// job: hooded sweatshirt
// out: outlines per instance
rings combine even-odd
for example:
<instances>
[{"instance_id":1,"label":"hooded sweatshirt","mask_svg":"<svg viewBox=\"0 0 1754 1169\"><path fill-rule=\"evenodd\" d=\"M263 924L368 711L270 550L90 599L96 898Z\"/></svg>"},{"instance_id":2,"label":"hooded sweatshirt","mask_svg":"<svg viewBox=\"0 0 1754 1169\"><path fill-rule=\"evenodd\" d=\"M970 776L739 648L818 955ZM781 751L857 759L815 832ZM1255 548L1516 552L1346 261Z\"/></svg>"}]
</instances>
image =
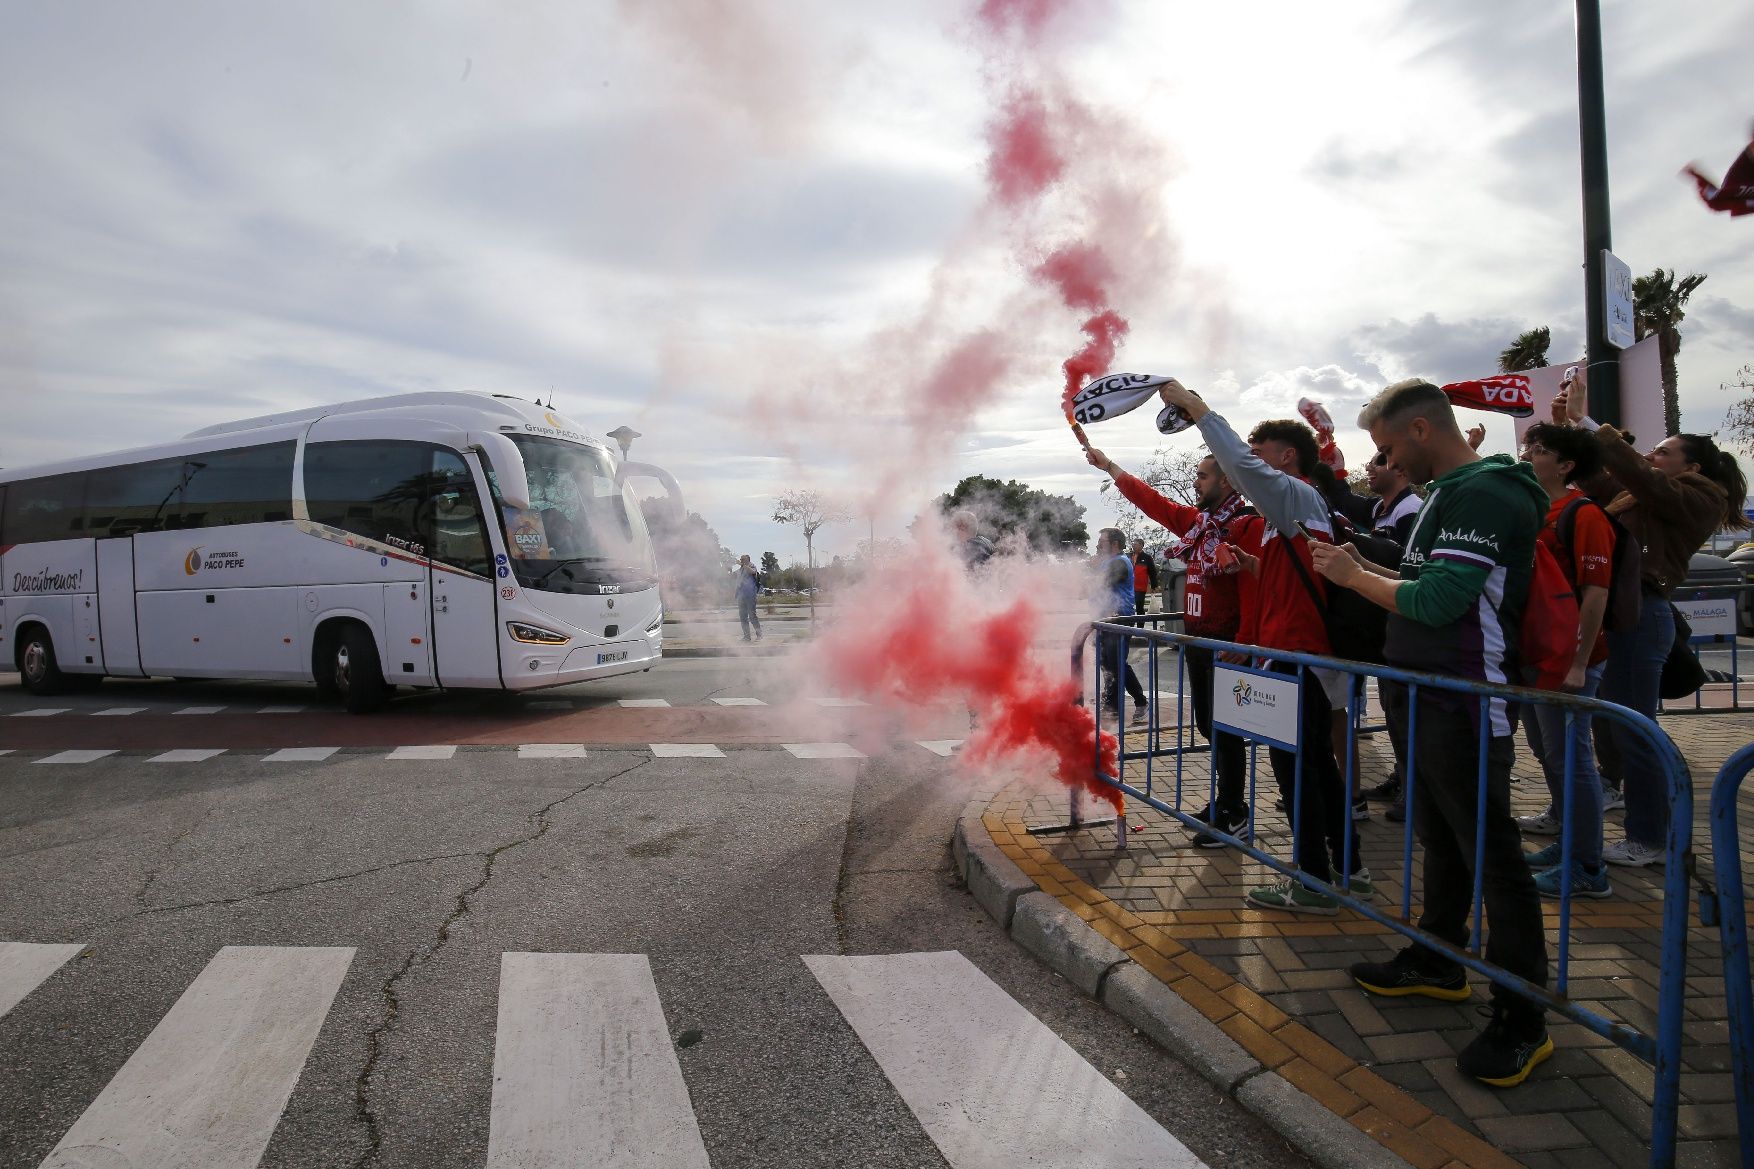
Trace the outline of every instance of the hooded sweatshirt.
<instances>
[{"instance_id":1,"label":"hooded sweatshirt","mask_svg":"<svg viewBox=\"0 0 1754 1169\"><path fill-rule=\"evenodd\" d=\"M1388 617L1384 657L1393 666L1503 684L1518 678L1517 645L1533 567L1534 549L1550 500L1529 466L1501 453L1464 464L1432 482L1409 536L1400 569L1403 582L1396 591L1397 612ZM1502 700L1490 703L1491 735L1509 735L1513 728Z\"/></svg>"}]
</instances>

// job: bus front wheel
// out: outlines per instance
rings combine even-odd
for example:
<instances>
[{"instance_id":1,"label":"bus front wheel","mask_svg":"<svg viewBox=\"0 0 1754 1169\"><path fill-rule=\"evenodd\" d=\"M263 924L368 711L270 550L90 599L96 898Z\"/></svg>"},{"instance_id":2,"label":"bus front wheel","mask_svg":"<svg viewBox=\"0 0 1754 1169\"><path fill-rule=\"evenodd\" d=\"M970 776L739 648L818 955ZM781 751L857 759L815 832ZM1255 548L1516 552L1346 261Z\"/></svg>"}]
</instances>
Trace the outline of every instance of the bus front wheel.
<instances>
[{"instance_id":1,"label":"bus front wheel","mask_svg":"<svg viewBox=\"0 0 1754 1169\"><path fill-rule=\"evenodd\" d=\"M367 630L360 626L352 625L344 629L331 645L326 680L351 714L367 713L380 707L388 696L375 643Z\"/></svg>"},{"instance_id":2,"label":"bus front wheel","mask_svg":"<svg viewBox=\"0 0 1754 1169\"><path fill-rule=\"evenodd\" d=\"M51 637L42 626L31 626L18 642L16 664L26 690L35 695L45 696L63 693L70 685L69 676L62 672L58 665Z\"/></svg>"}]
</instances>

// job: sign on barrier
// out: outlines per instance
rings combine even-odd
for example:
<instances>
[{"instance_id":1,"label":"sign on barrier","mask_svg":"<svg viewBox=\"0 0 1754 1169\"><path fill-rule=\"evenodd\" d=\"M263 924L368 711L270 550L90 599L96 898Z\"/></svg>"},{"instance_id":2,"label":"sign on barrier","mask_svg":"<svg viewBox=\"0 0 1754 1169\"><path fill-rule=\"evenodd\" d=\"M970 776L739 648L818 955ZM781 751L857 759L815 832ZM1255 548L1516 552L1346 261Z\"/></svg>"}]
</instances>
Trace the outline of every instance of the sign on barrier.
<instances>
[{"instance_id":1,"label":"sign on barrier","mask_svg":"<svg viewBox=\"0 0 1754 1169\"><path fill-rule=\"evenodd\" d=\"M1300 687L1297 678L1238 666L1219 664L1214 669L1213 721L1215 726L1255 740L1266 742L1296 752L1298 742Z\"/></svg>"},{"instance_id":2,"label":"sign on barrier","mask_svg":"<svg viewBox=\"0 0 1754 1169\"><path fill-rule=\"evenodd\" d=\"M1737 598L1733 596L1721 598L1686 600L1677 600L1672 603L1686 617L1695 639L1711 637L1735 637L1737 633Z\"/></svg>"}]
</instances>

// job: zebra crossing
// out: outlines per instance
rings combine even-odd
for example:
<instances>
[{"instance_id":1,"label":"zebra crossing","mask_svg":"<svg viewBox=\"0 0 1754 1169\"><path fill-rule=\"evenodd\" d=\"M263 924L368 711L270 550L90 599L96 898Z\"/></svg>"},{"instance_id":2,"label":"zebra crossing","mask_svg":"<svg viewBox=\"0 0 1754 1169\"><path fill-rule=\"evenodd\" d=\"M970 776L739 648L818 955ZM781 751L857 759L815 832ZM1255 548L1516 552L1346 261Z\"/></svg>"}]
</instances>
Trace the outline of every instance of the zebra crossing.
<instances>
[{"instance_id":1,"label":"zebra crossing","mask_svg":"<svg viewBox=\"0 0 1754 1169\"><path fill-rule=\"evenodd\" d=\"M592 744L575 743L533 743L469 748L473 752L511 754L519 760L583 759L596 752L646 751L655 759L725 759L742 752L782 750L797 760L865 760L869 756L853 744L836 741L766 744L741 744L730 749L710 743ZM320 763L339 759L380 758L395 761L439 762L456 758L459 745L436 744L346 750L338 746L288 747L266 752L217 748L175 748L147 755L145 763L203 763L221 759L269 763ZM120 749L68 749L45 753L30 762L38 765L65 766L87 765L124 754ZM964 740L915 741L912 745L945 759L954 755ZM0 756L13 755L22 758L31 753L0 748Z\"/></svg>"},{"instance_id":2,"label":"zebra crossing","mask_svg":"<svg viewBox=\"0 0 1754 1169\"><path fill-rule=\"evenodd\" d=\"M1079 1169L1182 1168L1202 1163L1107 1078L958 952L862 956L806 955L801 960L952 1169L1005 1169L1022 1163ZM586 1164L615 1169L708 1169L708 1154L647 956L639 954L505 953L500 956L487 1157L489 1169ZM203 1169L255 1165L266 1150L353 960L353 948L229 946L219 951L52 1149L43 1169L112 1164L139 1169ZM86 947L0 942L0 1016L13 1009ZM348 1110L351 1099L318 1102Z\"/></svg>"},{"instance_id":3,"label":"zebra crossing","mask_svg":"<svg viewBox=\"0 0 1754 1169\"><path fill-rule=\"evenodd\" d=\"M122 706L102 708L42 707L5 712L3 718L47 718L68 715L79 717L130 717L145 714L168 714L178 716L194 716L222 714L261 715L283 715L309 713L333 713L333 708L305 705L275 705L236 704L232 705L154 706ZM569 711L604 706L602 701L566 699L530 699L523 703L524 708L533 711ZM864 708L871 704L861 699L823 695L798 698L800 704L830 709ZM713 696L706 702L718 707L767 707L773 704L764 699L747 696ZM664 698L615 699L615 705L623 709L677 709L674 704Z\"/></svg>"}]
</instances>

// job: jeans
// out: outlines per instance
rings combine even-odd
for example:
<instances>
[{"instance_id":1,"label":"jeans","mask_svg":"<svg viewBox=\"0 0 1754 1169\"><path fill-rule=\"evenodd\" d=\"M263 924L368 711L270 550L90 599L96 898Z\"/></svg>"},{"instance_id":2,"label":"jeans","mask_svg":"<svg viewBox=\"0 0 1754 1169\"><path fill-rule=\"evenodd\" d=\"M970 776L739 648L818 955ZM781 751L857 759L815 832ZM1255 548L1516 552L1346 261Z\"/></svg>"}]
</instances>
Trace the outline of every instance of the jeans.
<instances>
[{"instance_id":1,"label":"jeans","mask_svg":"<svg viewBox=\"0 0 1754 1169\"><path fill-rule=\"evenodd\" d=\"M1187 674L1187 684L1191 687L1195 722L1201 734L1214 745L1217 763L1215 806L1218 812L1241 814L1246 807L1245 773L1246 767L1246 746L1243 738L1225 731L1214 732L1211 721L1213 700L1214 650L1188 645L1183 651Z\"/></svg>"},{"instance_id":2,"label":"jeans","mask_svg":"<svg viewBox=\"0 0 1754 1169\"><path fill-rule=\"evenodd\" d=\"M1529 747L1542 764L1554 815L1569 814L1573 827L1573 859L1592 871L1600 866L1603 835L1601 780L1593 759L1592 715L1578 712L1572 719L1573 767L1568 788L1565 782L1566 711L1563 707L1536 703L1525 710L1525 732ZM1594 698L1606 667L1606 661L1588 668L1580 697Z\"/></svg>"},{"instance_id":3,"label":"jeans","mask_svg":"<svg viewBox=\"0 0 1754 1169\"><path fill-rule=\"evenodd\" d=\"M1118 710L1118 688L1116 684L1117 672L1124 681L1129 698L1141 706L1146 705L1147 699L1143 688L1126 655L1131 639L1121 635L1098 631L1097 650L1099 657L1098 675L1102 685L1102 705L1105 710Z\"/></svg>"},{"instance_id":4,"label":"jeans","mask_svg":"<svg viewBox=\"0 0 1754 1169\"><path fill-rule=\"evenodd\" d=\"M1429 701L1421 694L1413 748L1417 774L1412 813L1416 834L1424 849L1424 908L1419 927L1456 947L1466 947L1472 906L1479 772L1478 739L1472 714ZM1514 749L1512 736L1495 736L1488 741L1483 898L1490 930L1485 930L1485 959L1537 985L1546 986L1548 961L1540 898L1522 850L1520 834L1510 809L1509 785ZM1517 994L1494 984L1493 999L1524 1014L1537 1008ZM1435 954L1427 961L1441 968L1451 964Z\"/></svg>"},{"instance_id":5,"label":"jeans","mask_svg":"<svg viewBox=\"0 0 1754 1169\"><path fill-rule=\"evenodd\" d=\"M1600 690L1601 697L1653 718L1657 712L1662 669L1674 642L1675 627L1668 599L1647 595L1641 601L1639 622L1635 628L1609 634L1609 655ZM1626 807L1625 820L1627 839L1659 849L1665 846L1669 819L1668 794L1656 754L1641 734L1617 722L1609 724L1618 759Z\"/></svg>"},{"instance_id":6,"label":"jeans","mask_svg":"<svg viewBox=\"0 0 1754 1169\"><path fill-rule=\"evenodd\" d=\"M746 642L751 636L751 628L756 637L761 637L761 625L757 611L757 596L738 596L738 613L742 631L742 637Z\"/></svg>"},{"instance_id":7,"label":"jeans","mask_svg":"<svg viewBox=\"0 0 1754 1169\"><path fill-rule=\"evenodd\" d=\"M1301 684L1299 753L1272 747L1268 755L1289 818L1295 818L1297 826L1293 844L1293 864L1319 880L1334 882L1334 868L1341 863L1349 837L1353 874L1362 867L1358 838L1345 797L1344 781L1333 756L1330 702L1319 680L1306 671ZM1267 670L1289 676L1297 675L1300 667L1291 663L1268 662ZM1297 761L1301 754L1304 763L1301 811L1297 802Z\"/></svg>"}]
</instances>

